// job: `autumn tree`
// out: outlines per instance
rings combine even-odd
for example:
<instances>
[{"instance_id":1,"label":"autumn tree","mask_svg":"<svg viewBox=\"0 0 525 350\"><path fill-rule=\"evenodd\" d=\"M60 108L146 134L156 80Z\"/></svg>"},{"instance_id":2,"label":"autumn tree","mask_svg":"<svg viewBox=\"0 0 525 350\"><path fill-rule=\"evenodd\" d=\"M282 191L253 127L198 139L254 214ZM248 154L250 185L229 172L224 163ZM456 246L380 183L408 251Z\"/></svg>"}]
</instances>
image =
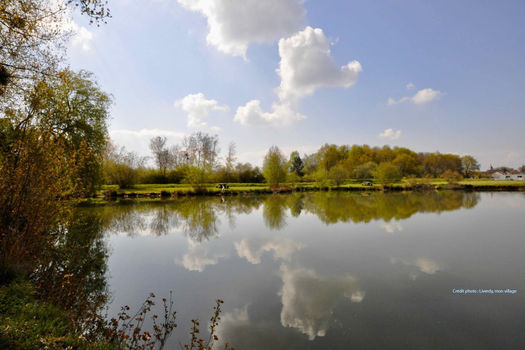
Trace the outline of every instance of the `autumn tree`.
<instances>
[{"instance_id":1,"label":"autumn tree","mask_svg":"<svg viewBox=\"0 0 525 350\"><path fill-rule=\"evenodd\" d=\"M263 168L263 174L265 178L267 183L272 187L277 187L286 180L286 161L284 156L280 150L277 146L272 146L268 151L264 159Z\"/></svg>"}]
</instances>

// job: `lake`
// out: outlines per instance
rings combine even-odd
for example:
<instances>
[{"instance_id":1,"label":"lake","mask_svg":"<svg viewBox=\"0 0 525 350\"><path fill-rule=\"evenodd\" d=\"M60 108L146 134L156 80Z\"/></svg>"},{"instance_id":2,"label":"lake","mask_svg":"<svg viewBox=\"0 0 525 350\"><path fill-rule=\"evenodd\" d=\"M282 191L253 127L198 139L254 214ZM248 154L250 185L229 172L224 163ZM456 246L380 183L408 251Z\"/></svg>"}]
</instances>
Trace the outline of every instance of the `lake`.
<instances>
[{"instance_id":1,"label":"lake","mask_svg":"<svg viewBox=\"0 0 525 350\"><path fill-rule=\"evenodd\" d=\"M134 201L100 207L83 208L78 211L87 223L97 222L108 252L106 276L111 300L108 314L115 315L122 304L137 308L150 292L166 297L172 289L178 317L178 325L171 340L173 346L188 342L191 318L200 318L205 329L217 297L225 300L218 335L238 349L517 349L525 345L525 193L477 193L454 191L443 192L375 193L324 192L258 196L196 197L145 203Z\"/></svg>"}]
</instances>

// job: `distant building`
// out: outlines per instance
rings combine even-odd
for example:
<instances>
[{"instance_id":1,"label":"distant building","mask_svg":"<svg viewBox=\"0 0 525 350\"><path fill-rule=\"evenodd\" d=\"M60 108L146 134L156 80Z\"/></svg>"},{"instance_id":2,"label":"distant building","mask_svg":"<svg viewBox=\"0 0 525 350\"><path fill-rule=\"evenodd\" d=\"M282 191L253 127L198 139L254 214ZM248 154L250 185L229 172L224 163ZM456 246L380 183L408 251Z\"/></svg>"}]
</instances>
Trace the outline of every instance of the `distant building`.
<instances>
[{"instance_id":1,"label":"distant building","mask_svg":"<svg viewBox=\"0 0 525 350\"><path fill-rule=\"evenodd\" d=\"M492 174L492 178L495 180L525 180L525 174L514 172L503 172L497 171Z\"/></svg>"}]
</instances>

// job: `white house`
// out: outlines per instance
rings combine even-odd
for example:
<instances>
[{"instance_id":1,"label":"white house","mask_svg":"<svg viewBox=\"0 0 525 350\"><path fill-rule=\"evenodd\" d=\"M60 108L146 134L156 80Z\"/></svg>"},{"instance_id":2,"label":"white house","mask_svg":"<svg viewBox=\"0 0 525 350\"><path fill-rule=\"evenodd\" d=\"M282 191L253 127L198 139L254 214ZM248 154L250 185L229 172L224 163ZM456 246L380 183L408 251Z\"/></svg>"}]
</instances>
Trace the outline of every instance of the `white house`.
<instances>
[{"instance_id":1,"label":"white house","mask_svg":"<svg viewBox=\"0 0 525 350\"><path fill-rule=\"evenodd\" d=\"M514 174L498 172L495 172L492 176L494 180L525 180L525 174L520 173Z\"/></svg>"}]
</instances>

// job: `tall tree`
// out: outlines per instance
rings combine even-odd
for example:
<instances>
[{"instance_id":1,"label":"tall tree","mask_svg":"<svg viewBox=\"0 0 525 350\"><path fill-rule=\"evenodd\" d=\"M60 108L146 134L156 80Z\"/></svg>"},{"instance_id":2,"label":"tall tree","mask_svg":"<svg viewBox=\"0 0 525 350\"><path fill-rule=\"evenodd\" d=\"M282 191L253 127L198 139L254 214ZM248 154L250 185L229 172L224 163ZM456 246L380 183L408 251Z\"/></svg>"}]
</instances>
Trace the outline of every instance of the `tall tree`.
<instances>
[{"instance_id":1,"label":"tall tree","mask_svg":"<svg viewBox=\"0 0 525 350\"><path fill-rule=\"evenodd\" d=\"M28 104L29 112L24 119L18 121L22 127L26 123L32 123L40 129L48 132L55 137L64 139L69 153L69 162L74 163L76 181L78 181L78 189L83 194L93 194L102 179L102 161L106 147L107 133L107 122L109 118L109 109L112 102L111 96L101 90L91 73L85 71L75 72L68 70L60 71L53 79L45 79L37 83L34 88L28 96Z\"/></svg>"}]
</instances>

